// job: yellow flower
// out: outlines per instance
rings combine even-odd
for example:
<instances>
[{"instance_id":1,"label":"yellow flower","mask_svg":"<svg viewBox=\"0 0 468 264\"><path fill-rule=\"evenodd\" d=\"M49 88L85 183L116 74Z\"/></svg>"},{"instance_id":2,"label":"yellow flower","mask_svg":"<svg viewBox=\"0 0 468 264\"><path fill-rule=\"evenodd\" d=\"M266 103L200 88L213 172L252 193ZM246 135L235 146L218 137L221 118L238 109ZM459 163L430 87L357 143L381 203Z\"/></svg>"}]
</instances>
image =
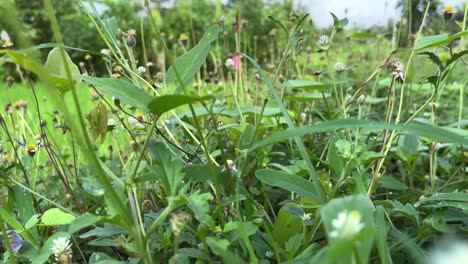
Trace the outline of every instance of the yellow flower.
<instances>
[{"instance_id":1,"label":"yellow flower","mask_svg":"<svg viewBox=\"0 0 468 264\"><path fill-rule=\"evenodd\" d=\"M28 153L31 157L34 156L37 150L36 146L33 144L29 144L28 143L27 148Z\"/></svg>"},{"instance_id":2,"label":"yellow flower","mask_svg":"<svg viewBox=\"0 0 468 264\"><path fill-rule=\"evenodd\" d=\"M180 41L184 41L188 40L188 38L186 34L181 34L179 38Z\"/></svg>"},{"instance_id":3,"label":"yellow flower","mask_svg":"<svg viewBox=\"0 0 468 264\"><path fill-rule=\"evenodd\" d=\"M113 75L112 73L112 77L116 79L120 78L121 76L122 75L118 73L114 73Z\"/></svg>"},{"instance_id":4,"label":"yellow flower","mask_svg":"<svg viewBox=\"0 0 468 264\"><path fill-rule=\"evenodd\" d=\"M446 6L444 9L444 18L445 20L449 20L452 16L455 11L453 6Z\"/></svg>"}]
</instances>

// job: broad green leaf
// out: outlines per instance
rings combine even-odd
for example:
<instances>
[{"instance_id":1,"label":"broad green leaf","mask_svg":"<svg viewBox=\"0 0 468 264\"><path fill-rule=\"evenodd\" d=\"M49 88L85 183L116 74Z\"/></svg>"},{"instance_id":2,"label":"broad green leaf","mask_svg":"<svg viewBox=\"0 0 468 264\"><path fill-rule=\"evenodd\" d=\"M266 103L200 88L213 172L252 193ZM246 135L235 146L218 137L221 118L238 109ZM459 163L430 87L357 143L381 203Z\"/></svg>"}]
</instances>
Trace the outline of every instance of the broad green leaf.
<instances>
[{"instance_id":1,"label":"broad green leaf","mask_svg":"<svg viewBox=\"0 0 468 264\"><path fill-rule=\"evenodd\" d=\"M89 213L80 216L73 220L68 229L68 234L73 234L78 231L86 227L88 227L97 223L101 218L101 217L93 215Z\"/></svg>"},{"instance_id":2,"label":"broad green leaf","mask_svg":"<svg viewBox=\"0 0 468 264\"><path fill-rule=\"evenodd\" d=\"M188 104L194 104L192 103L213 99L214 97L210 95L201 97L197 96L192 96L172 94L173 95L164 95L153 99L148 105L149 111L158 116L162 115L162 114L180 106Z\"/></svg>"},{"instance_id":3,"label":"broad green leaf","mask_svg":"<svg viewBox=\"0 0 468 264\"><path fill-rule=\"evenodd\" d=\"M178 85L183 84L185 88L188 85L195 74L199 71L201 67L205 62L207 56L208 56L210 48L212 42L218 38L218 35L222 30L220 26L216 24L209 27L202 37L198 44L186 53L176 59L175 63L170 67L167 73L166 78L166 82L172 82Z\"/></svg>"},{"instance_id":4,"label":"broad green leaf","mask_svg":"<svg viewBox=\"0 0 468 264\"><path fill-rule=\"evenodd\" d=\"M382 176L379 181L380 186L379 187L388 189L397 190L403 191L408 189L408 187L404 184L399 181L393 177L389 176Z\"/></svg>"},{"instance_id":5,"label":"broad green leaf","mask_svg":"<svg viewBox=\"0 0 468 264\"><path fill-rule=\"evenodd\" d=\"M63 212L61 209L57 208L53 208L48 210L42 215L41 220L42 224L48 226L65 225L69 224L75 220L75 216L69 213Z\"/></svg>"},{"instance_id":6,"label":"broad green leaf","mask_svg":"<svg viewBox=\"0 0 468 264\"><path fill-rule=\"evenodd\" d=\"M296 254L297 250L298 251L302 244L302 242L304 238L304 234L300 233L293 236L286 242L285 246L286 254L286 258L289 260L293 258Z\"/></svg>"},{"instance_id":7,"label":"broad green leaf","mask_svg":"<svg viewBox=\"0 0 468 264\"><path fill-rule=\"evenodd\" d=\"M468 34L468 30L466 30L453 35L449 37L449 34L433 35L424 37L418 40L416 44L414 45L413 50L416 50L415 51L433 47L441 46L442 45L446 45L450 43L454 40L458 38L460 38L467 34Z\"/></svg>"},{"instance_id":8,"label":"broad green leaf","mask_svg":"<svg viewBox=\"0 0 468 264\"><path fill-rule=\"evenodd\" d=\"M78 82L79 80L80 72L78 66L74 64L66 51L64 51L65 57L63 59L60 50L61 49L57 47L52 49L49 53L46 61L44 66L51 75L59 78L68 79L67 68L68 68L70 75L74 81Z\"/></svg>"},{"instance_id":9,"label":"broad green leaf","mask_svg":"<svg viewBox=\"0 0 468 264\"><path fill-rule=\"evenodd\" d=\"M290 207L298 207L298 204L287 204L281 208L278 214L272 230L272 236L274 237L274 241L278 243L283 247L284 247L287 241L293 236L302 232L303 226L303 221L295 216L288 213L286 209Z\"/></svg>"},{"instance_id":10,"label":"broad green leaf","mask_svg":"<svg viewBox=\"0 0 468 264\"><path fill-rule=\"evenodd\" d=\"M329 87L332 85L330 84L308 80L287 80L283 85L287 88L292 88L308 90L315 90L319 91Z\"/></svg>"},{"instance_id":11,"label":"broad green leaf","mask_svg":"<svg viewBox=\"0 0 468 264\"><path fill-rule=\"evenodd\" d=\"M348 20L347 18L339 19L338 18L334 13L330 12L328 12L332 15L334 22L334 28L339 29L339 28L343 28L348 24Z\"/></svg>"},{"instance_id":12,"label":"broad green leaf","mask_svg":"<svg viewBox=\"0 0 468 264\"><path fill-rule=\"evenodd\" d=\"M373 34L362 32L356 32L351 35L351 37L355 38L364 39L375 39L379 37L375 34Z\"/></svg>"},{"instance_id":13,"label":"broad green leaf","mask_svg":"<svg viewBox=\"0 0 468 264\"><path fill-rule=\"evenodd\" d=\"M342 198L333 199L323 206L320 211L322 220L329 238L328 239L330 246L328 253L328 259L337 263L349 263L349 259L354 255L353 250L357 250L357 256L359 259L358 263L367 263L371 251L374 238L373 233L375 232L374 213L375 209L370 199L364 195L355 195ZM348 215L355 212L360 215L360 221L363 225L362 229L355 233L342 233L344 228L352 228L352 226L343 226L340 230L333 224L338 218L340 214L344 214ZM330 234L335 231L337 231L337 237L331 237ZM358 247L354 247L354 245L359 245Z\"/></svg>"},{"instance_id":14,"label":"broad green leaf","mask_svg":"<svg viewBox=\"0 0 468 264\"><path fill-rule=\"evenodd\" d=\"M98 252L94 252L91 256L88 263L91 264L123 264L128 262L119 261L115 260L106 254L104 253Z\"/></svg>"},{"instance_id":15,"label":"broad green leaf","mask_svg":"<svg viewBox=\"0 0 468 264\"><path fill-rule=\"evenodd\" d=\"M212 225L214 223L209 213L210 206L209 201L213 200L213 196L209 193L201 193L200 195L200 191L196 191L190 195L187 199L187 203L188 207L192 210L196 219L202 223L206 224L208 226Z\"/></svg>"},{"instance_id":16,"label":"broad green leaf","mask_svg":"<svg viewBox=\"0 0 468 264\"><path fill-rule=\"evenodd\" d=\"M320 201L319 197L314 192L315 189L313 183L302 178L296 175L292 174L285 173L274 170L268 169L260 169L255 172L256 177L263 182L269 185L276 186L314 200L316 201Z\"/></svg>"},{"instance_id":17,"label":"broad green leaf","mask_svg":"<svg viewBox=\"0 0 468 264\"><path fill-rule=\"evenodd\" d=\"M55 76L49 73L48 69L37 61L36 59L29 55L18 51L10 50L0 50L0 53L4 53L8 55L11 61L17 64L34 73L43 81L47 83L53 87L56 87L59 91L64 92L68 91L75 85L70 83L67 78L63 78Z\"/></svg>"},{"instance_id":18,"label":"broad green leaf","mask_svg":"<svg viewBox=\"0 0 468 264\"><path fill-rule=\"evenodd\" d=\"M446 142L457 143L463 145L468 146L468 139L440 127L429 125L418 124L398 125L379 122L351 119L345 119L341 120L336 120L314 125L299 127L301 128L292 128L270 135L263 140L258 142L251 147L249 152L267 145L302 136L313 133L329 131L329 130L344 129L363 128L379 130L380 129L387 129L410 132L420 136L436 139Z\"/></svg>"},{"instance_id":19,"label":"broad green leaf","mask_svg":"<svg viewBox=\"0 0 468 264\"><path fill-rule=\"evenodd\" d=\"M100 78L88 76L80 76L82 80L88 83L93 85L100 90L105 93L116 98L120 99L122 103L123 103L135 106L145 111L149 108L146 108L153 99L153 98L150 94L131 83L124 80L119 79L107 78Z\"/></svg>"}]
</instances>

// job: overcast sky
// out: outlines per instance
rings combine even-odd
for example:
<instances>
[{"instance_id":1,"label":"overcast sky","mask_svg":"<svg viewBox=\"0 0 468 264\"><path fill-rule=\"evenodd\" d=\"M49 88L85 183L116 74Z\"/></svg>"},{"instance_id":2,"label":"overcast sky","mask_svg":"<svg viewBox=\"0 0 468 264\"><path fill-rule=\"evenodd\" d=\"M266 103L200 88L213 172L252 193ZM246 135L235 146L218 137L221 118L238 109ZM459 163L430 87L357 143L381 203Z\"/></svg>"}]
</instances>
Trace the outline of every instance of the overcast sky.
<instances>
[{"instance_id":1,"label":"overcast sky","mask_svg":"<svg viewBox=\"0 0 468 264\"><path fill-rule=\"evenodd\" d=\"M297 2L307 7L308 11L314 22L319 27L325 27L331 25L333 21L328 11L335 13L340 18L347 17L349 20L349 27L357 26L358 27L368 27L375 24L386 25L389 18L399 19L400 15L399 11L395 10L397 0L298 0ZM443 5L451 5L455 7L460 7L468 0L442 0ZM348 12L346 16L345 12L346 8ZM463 12L461 9L459 12Z\"/></svg>"}]
</instances>

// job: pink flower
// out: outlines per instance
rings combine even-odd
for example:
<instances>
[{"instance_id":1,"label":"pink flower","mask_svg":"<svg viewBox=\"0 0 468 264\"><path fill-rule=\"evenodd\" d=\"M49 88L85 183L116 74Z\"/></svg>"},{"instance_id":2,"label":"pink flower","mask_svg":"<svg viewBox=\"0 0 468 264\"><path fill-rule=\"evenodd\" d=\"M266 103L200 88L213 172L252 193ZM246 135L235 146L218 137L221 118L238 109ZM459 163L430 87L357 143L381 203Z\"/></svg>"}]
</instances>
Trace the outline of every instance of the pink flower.
<instances>
[{"instance_id":1,"label":"pink flower","mask_svg":"<svg viewBox=\"0 0 468 264\"><path fill-rule=\"evenodd\" d=\"M238 55L234 55L232 59L233 61L233 67L236 71L239 67L240 61L240 56Z\"/></svg>"}]
</instances>

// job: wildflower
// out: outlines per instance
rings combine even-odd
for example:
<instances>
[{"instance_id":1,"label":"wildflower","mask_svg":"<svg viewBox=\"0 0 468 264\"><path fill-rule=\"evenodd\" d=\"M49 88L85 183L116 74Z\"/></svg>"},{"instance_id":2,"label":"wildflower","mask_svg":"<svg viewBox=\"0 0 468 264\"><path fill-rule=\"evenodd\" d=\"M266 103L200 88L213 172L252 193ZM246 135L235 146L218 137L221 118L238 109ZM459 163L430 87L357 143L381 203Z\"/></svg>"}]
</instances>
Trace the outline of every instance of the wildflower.
<instances>
[{"instance_id":1,"label":"wildflower","mask_svg":"<svg viewBox=\"0 0 468 264\"><path fill-rule=\"evenodd\" d=\"M361 221L361 215L358 210L354 210L348 213L348 211L344 210L338 214L338 217L332 220L332 225L334 230L329 233L329 237L335 238L339 237L345 239L350 238L359 233L363 229L365 225Z\"/></svg>"},{"instance_id":2,"label":"wildflower","mask_svg":"<svg viewBox=\"0 0 468 264\"><path fill-rule=\"evenodd\" d=\"M85 60L91 60L92 58L93 57L89 54L86 54L85 56Z\"/></svg>"},{"instance_id":3,"label":"wildflower","mask_svg":"<svg viewBox=\"0 0 468 264\"><path fill-rule=\"evenodd\" d=\"M242 19L241 22L241 27L244 29L246 29L248 24L248 21L246 19Z\"/></svg>"},{"instance_id":4,"label":"wildflower","mask_svg":"<svg viewBox=\"0 0 468 264\"><path fill-rule=\"evenodd\" d=\"M160 72L157 72L155 76L155 77L157 81L162 82L164 78L164 73Z\"/></svg>"},{"instance_id":5,"label":"wildflower","mask_svg":"<svg viewBox=\"0 0 468 264\"><path fill-rule=\"evenodd\" d=\"M460 263L468 263L468 243L465 241L458 241L454 241L446 242L434 250L430 255L428 263L433 264L437 264Z\"/></svg>"},{"instance_id":6,"label":"wildflower","mask_svg":"<svg viewBox=\"0 0 468 264\"><path fill-rule=\"evenodd\" d=\"M325 35L323 35L319 37L316 41L316 45L322 50L326 50L328 48L329 42L329 36Z\"/></svg>"},{"instance_id":7,"label":"wildflower","mask_svg":"<svg viewBox=\"0 0 468 264\"><path fill-rule=\"evenodd\" d=\"M13 46L14 44L10 41L5 41L3 45L1 46L4 48L9 48Z\"/></svg>"},{"instance_id":8,"label":"wildflower","mask_svg":"<svg viewBox=\"0 0 468 264\"><path fill-rule=\"evenodd\" d=\"M107 122L107 126L110 126L115 127L116 125L116 121L114 120L115 119L109 118Z\"/></svg>"},{"instance_id":9,"label":"wildflower","mask_svg":"<svg viewBox=\"0 0 468 264\"><path fill-rule=\"evenodd\" d=\"M141 75L145 73L146 73L147 69L143 66L139 66L137 69L138 73Z\"/></svg>"},{"instance_id":10,"label":"wildflower","mask_svg":"<svg viewBox=\"0 0 468 264\"><path fill-rule=\"evenodd\" d=\"M117 79L118 79L122 76L121 75L120 73L113 73L112 76L112 78Z\"/></svg>"},{"instance_id":11,"label":"wildflower","mask_svg":"<svg viewBox=\"0 0 468 264\"><path fill-rule=\"evenodd\" d=\"M346 65L340 62L337 62L334 66L335 71L340 75L341 75L341 73L347 70Z\"/></svg>"},{"instance_id":12,"label":"wildflower","mask_svg":"<svg viewBox=\"0 0 468 264\"><path fill-rule=\"evenodd\" d=\"M106 56L110 56L111 55L111 51L108 49L102 49L101 48L100 53Z\"/></svg>"},{"instance_id":13,"label":"wildflower","mask_svg":"<svg viewBox=\"0 0 468 264\"><path fill-rule=\"evenodd\" d=\"M170 218L171 226L171 227L176 237L180 235L181 232L187 223L190 219L190 215L186 213L181 213L177 214L173 213L171 219Z\"/></svg>"},{"instance_id":14,"label":"wildflower","mask_svg":"<svg viewBox=\"0 0 468 264\"><path fill-rule=\"evenodd\" d=\"M53 253L55 258L55 262L61 264L65 264L72 263L72 254L71 245L69 239L68 239L64 237L61 237L56 239L52 242L53 244L51 248L52 252Z\"/></svg>"},{"instance_id":15,"label":"wildflower","mask_svg":"<svg viewBox=\"0 0 468 264\"><path fill-rule=\"evenodd\" d=\"M233 70L234 68L234 63L233 59L230 58L225 61L225 66L229 69Z\"/></svg>"},{"instance_id":16,"label":"wildflower","mask_svg":"<svg viewBox=\"0 0 468 264\"><path fill-rule=\"evenodd\" d=\"M135 117L139 120L142 121L144 120L144 116L141 112L137 112L139 113L136 113Z\"/></svg>"},{"instance_id":17,"label":"wildflower","mask_svg":"<svg viewBox=\"0 0 468 264\"><path fill-rule=\"evenodd\" d=\"M126 41L127 45L129 45L131 47L135 47L136 43L136 37L135 39L136 34L136 30L132 29L131 29L127 31L127 36Z\"/></svg>"},{"instance_id":18,"label":"wildflower","mask_svg":"<svg viewBox=\"0 0 468 264\"><path fill-rule=\"evenodd\" d=\"M27 147L27 151L29 155L29 156L33 157L37 151L37 147L33 144L28 144Z\"/></svg>"},{"instance_id":19,"label":"wildflower","mask_svg":"<svg viewBox=\"0 0 468 264\"><path fill-rule=\"evenodd\" d=\"M227 160L226 162L228 167L234 172L238 172L236 165L232 160Z\"/></svg>"},{"instance_id":20,"label":"wildflower","mask_svg":"<svg viewBox=\"0 0 468 264\"><path fill-rule=\"evenodd\" d=\"M387 63L386 66L388 68L393 71L392 72L391 74L398 83L403 83L405 79L404 72L404 68L402 64L399 59L393 59L393 60Z\"/></svg>"},{"instance_id":21,"label":"wildflower","mask_svg":"<svg viewBox=\"0 0 468 264\"><path fill-rule=\"evenodd\" d=\"M236 71L239 68L240 60L241 57L238 55L234 55L232 59L233 59L233 66Z\"/></svg>"},{"instance_id":22,"label":"wildflower","mask_svg":"<svg viewBox=\"0 0 468 264\"><path fill-rule=\"evenodd\" d=\"M452 18L453 14L455 11L454 7L452 6L446 6L444 9L444 13L443 13L445 21L446 20L448 20Z\"/></svg>"},{"instance_id":23,"label":"wildflower","mask_svg":"<svg viewBox=\"0 0 468 264\"><path fill-rule=\"evenodd\" d=\"M181 34L179 37L179 39L184 46L187 44L188 40L188 36L185 34Z\"/></svg>"},{"instance_id":24,"label":"wildflower","mask_svg":"<svg viewBox=\"0 0 468 264\"><path fill-rule=\"evenodd\" d=\"M79 64L80 67L83 68L84 68L86 64L84 63L86 62L80 61Z\"/></svg>"},{"instance_id":25,"label":"wildflower","mask_svg":"<svg viewBox=\"0 0 468 264\"><path fill-rule=\"evenodd\" d=\"M274 253L270 251L266 251L265 254L266 257L269 258L273 257L274 255Z\"/></svg>"},{"instance_id":26,"label":"wildflower","mask_svg":"<svg viewBox=\"0 0 468 264\"><path fill-rule=\"evenodd\" d=\"M302 214L301 217L302 221L307 221L311 219L311 213L306 213L308 214L304 213L303 212L303 216Z\"/></svg>"},{"instance_id":27,"label":"wildflower","mask_svg":"<svg viewBox=\"0 0 468 264\"><path fill-rule=\"evenodd\" d=\"M12 249L14 253L18 252L22 246L24 242L24 241L15 231L11 231L8 236L9 236L9 241L11 245Z\"/></svg>"}]
</instances>

